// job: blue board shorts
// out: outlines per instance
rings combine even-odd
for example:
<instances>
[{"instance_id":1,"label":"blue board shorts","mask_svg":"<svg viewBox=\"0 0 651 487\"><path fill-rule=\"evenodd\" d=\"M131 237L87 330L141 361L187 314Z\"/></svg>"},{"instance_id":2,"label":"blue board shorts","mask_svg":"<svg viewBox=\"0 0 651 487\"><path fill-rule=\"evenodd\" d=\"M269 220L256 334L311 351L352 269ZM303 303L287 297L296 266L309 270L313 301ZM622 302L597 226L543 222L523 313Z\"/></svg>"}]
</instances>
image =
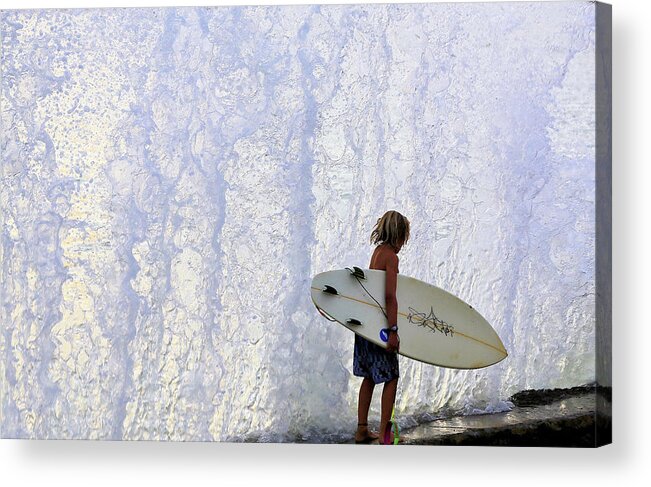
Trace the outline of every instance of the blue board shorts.
<instances>
[{"instance_id":1,"label":"blue board shorts","mask_svg":"<svg viewBox=\"0 0 651 487\"><path fill-rule=\"evenodd\" d=\"M353 363L353 375L370 379L376 384L388 381L399 377L398 353L388 352L383 348L356 334L355 339Z\"/></svg>"}]
</instances>

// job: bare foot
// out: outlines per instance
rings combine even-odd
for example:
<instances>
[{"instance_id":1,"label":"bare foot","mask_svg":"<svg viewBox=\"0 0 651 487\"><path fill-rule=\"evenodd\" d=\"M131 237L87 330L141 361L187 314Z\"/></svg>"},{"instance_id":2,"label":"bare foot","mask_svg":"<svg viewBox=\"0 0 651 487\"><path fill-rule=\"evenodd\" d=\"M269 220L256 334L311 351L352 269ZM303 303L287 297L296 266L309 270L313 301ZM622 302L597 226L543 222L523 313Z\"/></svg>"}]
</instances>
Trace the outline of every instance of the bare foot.
<instances>
[{"instance_id":1,"label":"bare foot","mask_svg":"<svg viewBox=\"0 0 651 487\"><path fill-rule=\"evenodd\" d=\"M367 425L359 425L355 434L355 443L369 443L373 441L378 439L378 435L373 433L369 431Z\"/></svg>"},{"instance_id":2,"label":"bare foot","mask_svg":"<svg viewBox=\"0 0 651 487\"><path fill-rule=\"evenodd\" d=\"M386 430L384 431L380 430L380 436L378 440L378 443L382 445L386 444L387 445L393 445L394 443L395 436L392 429L388 431L388 433L389 438L387 443L384 443L384 437L386 434ZM398 439L398 444L399 444L403 443L404 439L400 436ZM386 427L391 428L390 424Z\"/></svg>"}]
</instances>

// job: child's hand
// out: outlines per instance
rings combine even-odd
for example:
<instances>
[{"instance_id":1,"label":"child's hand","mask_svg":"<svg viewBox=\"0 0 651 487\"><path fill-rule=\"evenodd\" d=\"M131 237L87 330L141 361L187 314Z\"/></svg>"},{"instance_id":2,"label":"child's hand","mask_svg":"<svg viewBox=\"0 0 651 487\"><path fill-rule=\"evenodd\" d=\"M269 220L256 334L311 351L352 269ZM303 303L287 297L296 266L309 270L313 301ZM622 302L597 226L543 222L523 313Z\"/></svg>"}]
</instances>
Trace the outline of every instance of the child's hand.
<instances>
[{"instance_id":1,"label":"child's hand","mask_svg":"<svg viewBox=\"0 0 651 487\"><path fill-rule=\"evenodd\" d=\"M399 350L399 343L400 341L399 336L397 332L390 332L389 334L389 338L387 344L387 351L392 352L396 352L396 354Z\"/></svg>"}]
</instances>

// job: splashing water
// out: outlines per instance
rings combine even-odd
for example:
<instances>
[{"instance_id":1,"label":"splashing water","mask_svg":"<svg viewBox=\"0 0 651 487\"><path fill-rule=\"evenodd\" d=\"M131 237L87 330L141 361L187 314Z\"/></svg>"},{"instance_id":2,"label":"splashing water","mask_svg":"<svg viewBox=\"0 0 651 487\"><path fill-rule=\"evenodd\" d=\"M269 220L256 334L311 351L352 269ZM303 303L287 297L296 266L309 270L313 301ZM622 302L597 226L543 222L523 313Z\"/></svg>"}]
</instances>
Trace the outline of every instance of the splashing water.
<instances>
[{"instance_id":1,"label":"splashing water","mask_svg":"<svg viewBox=\"0 0 651 487\"><path fill-rule=\"evenodd\" d=\"M308 284L315 273L351 265L367 267L372 250L368 240L374 221L388 209L398 209L412 221L412 236L399 255L401 272L442 287L473 305L494 326L511 355L491 368L469 371L438 368L402 358L396 418L408 424L448 414L508 410L510 395L523 389L580 385L594 380L594 4L577 2L336 5L2 11L2 137L1 342L2 403L0 421L2 437L276 441L339 441L354 430L359 379L352 376L353 334L321 318L311 303ZM379 399L374 399L370 419L379 416Z\"/></svg>"}]
</instances>

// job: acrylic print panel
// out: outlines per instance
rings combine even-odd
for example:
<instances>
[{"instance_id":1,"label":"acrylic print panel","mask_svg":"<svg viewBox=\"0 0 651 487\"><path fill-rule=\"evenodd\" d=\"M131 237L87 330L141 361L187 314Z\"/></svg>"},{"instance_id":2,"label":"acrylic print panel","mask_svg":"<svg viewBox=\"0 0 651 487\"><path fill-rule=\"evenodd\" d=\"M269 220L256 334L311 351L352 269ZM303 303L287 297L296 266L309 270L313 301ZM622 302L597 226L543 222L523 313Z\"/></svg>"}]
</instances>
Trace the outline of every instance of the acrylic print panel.
<instances>
[{"instance_id":1,"label":"acrylic print panel","mask_svg":"<svg viewBox=\"0 0 651 487\"><path fill-rule=\"evenodd\" d=\"M357 423L357 401L361 378L353 374L353 333L319 315L310 298L310 281L317 273L353 265L367 269L373 248L368 241L375 222L388 209L398 210L411 221L411 237L400 252L400 273L436 285L472 304L497 331L510 355L493 366L471 371L436 367L401 356L395 415L404 443L497 443L496 430L503 444L594 444L595 322L595 2L516 2L512 3L324 5L169 8L2 10L2 112L1 359L2 394L0 424L3 438L299 442L352 442ZM379 385L370 407L369 424L377 432L380 414Z\"/></svg>"}]
</instances>

